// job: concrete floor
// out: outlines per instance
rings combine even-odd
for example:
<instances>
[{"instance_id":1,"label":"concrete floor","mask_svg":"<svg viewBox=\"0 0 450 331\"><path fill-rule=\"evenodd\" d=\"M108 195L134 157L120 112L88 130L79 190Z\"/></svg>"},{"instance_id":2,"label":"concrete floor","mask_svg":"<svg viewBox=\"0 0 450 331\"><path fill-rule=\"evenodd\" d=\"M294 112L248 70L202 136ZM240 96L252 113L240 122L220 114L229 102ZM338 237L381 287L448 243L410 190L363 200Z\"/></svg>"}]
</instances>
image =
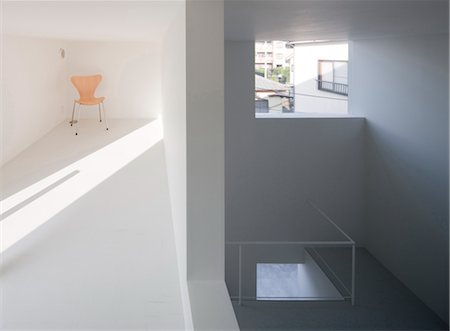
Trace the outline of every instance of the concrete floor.
<instances>
[{"instance_id":1,"label":"concrete floor","mask_svg":"<svg viewBox=\"0 0 450 331\"><path fill-rule=\"evenodd\" d=\"M72 128L65 123L59 126L1 169L4 182L2 201L19 197L6 213L2 221L2 241L7 243L1 261L1 297L0 330L25 330L40 329L71 330L75 329L92 330L106 329L181 330L184 326L173 230L171 218L162 136L153 122L138 120L109 120L110 129L107 133L97 121L81 120L79 136L75 136Z\"/></svg>"},{"instance_id":2,"label":"concrete floor","mask_svg":"<svg viewBox=\"0 0 450 331\"><path fill-rule=\"evenodd\" d=\"M448 326L397 279L364 249L357 249L356 260L357 277L356 282L356 307L347 302L245 302L243 306L239 306L233 301L233 305L241 330L448 330ZM332 261L332 266L342 279L349 279L345 273L349 271L348 259L344 259L348 252L341 252L337 251L321 251L322 256L327 257L327 262Z\"/></svg>"},{"instance_id":3,"label":"concrete floor","mask_svg":"<svg viewBox=\"0 0 450 331\"><path fill-rule=\"evenodd\" d=\"M296 264L290 263L291 264L258 263L256 266L256 296L258 300L270 300L274 301L281 300L301 301L322 300L344 300L341 294L309 254L305 252L305 259L303 263Z\"/></svg>"}]
</instances>

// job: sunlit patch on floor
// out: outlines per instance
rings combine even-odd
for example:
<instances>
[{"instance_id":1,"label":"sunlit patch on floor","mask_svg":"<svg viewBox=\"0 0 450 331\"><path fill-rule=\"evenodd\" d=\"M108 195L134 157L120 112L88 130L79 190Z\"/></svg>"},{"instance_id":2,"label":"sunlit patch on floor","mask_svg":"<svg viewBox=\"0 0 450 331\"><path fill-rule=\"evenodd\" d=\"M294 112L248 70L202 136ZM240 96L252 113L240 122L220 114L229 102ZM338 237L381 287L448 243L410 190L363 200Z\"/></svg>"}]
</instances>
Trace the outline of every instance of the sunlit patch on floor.
<instances>
[{"instance_id":1,"label":"sunlit patch on floor","mask_svg":"<svg viewBox=\"0 0 450 331\"><path fill-rule=\"evenodd\" d=\"M1 252L3 252L43 224L52 217L98 185L142 154L161 140L163 136L161 120L159 119L151 122L87 156L82 158L2 200L1 205L2 217L0 225L1 231Z\"/></svg>"}]
</instances>

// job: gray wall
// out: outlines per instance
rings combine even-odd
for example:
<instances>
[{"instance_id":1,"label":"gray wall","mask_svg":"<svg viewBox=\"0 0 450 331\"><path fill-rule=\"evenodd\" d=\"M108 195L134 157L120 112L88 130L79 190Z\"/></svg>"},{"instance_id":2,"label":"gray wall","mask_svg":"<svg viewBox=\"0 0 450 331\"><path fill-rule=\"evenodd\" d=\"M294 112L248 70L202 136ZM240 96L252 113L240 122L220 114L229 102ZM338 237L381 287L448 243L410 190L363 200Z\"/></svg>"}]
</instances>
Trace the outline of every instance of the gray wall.
<instances>
[{"instance_id":1,"label":"gray wall","mask_svg":"<svg viewBox=\"0 0 450 331\"><path fill-rule=\"evenodd\" d=\"M448 125L448 35L440 36L411 37L354 41L351 57L351 74L350 109L366 116L367 196L367 248L380 261L444 319L448 321Z\"/></svg>"},{"instance_id":2,"label":"gray wall","mask_svg":"<svg viewBox=\"0 0 450 331\"><path fill-rule=\"evenodd\" d=\"M254 42L225 42L225 232L227 241L246 240L298 240L302 238L302 227L311 215L311 211L304 202L308 199L313 200L322 208L351 236L361 245L364 241L363 225L364 209L364 120L356 118L280 119L255 119L254 92ZM235 264L236 255L233 249L227 249L226 281L232 296L236 293L234 288Z\"/></svg>"}]
</instances>

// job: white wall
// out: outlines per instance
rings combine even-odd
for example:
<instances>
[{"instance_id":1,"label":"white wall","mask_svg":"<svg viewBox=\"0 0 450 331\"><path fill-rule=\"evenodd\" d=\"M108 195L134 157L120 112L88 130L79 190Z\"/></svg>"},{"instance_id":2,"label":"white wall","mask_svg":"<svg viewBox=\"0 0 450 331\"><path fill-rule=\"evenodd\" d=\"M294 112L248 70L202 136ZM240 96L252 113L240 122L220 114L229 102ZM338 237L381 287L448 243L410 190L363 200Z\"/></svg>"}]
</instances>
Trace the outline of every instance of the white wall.
<instances>
[{"instance_id":1,"label":"white wall","mask_svg":"<svg viewBox=\"0 0 450 331\"><path fill-rule=\"evenodd\" d=\"M238 327L224 281L224 4L223 0L213 1L187 0L186 7L186 103L187 127L187 250L188 256L187 271L193 316L194 328L209 330L215 329L236 330Z\"/></svg>"},{"instance_id":2,"label":"white wall","mask_svg":"<svg viewBox=\"0 0 450 331\"><path fill-rule=\"evenodd\" d=\"M253 240L297 240L301 238L305 220L311 215L311 210L304 204L307 199L313 200L331 216L359 245L364 244L363 222L364 212L364 119L358 118L311 118L255 119L254 110L254 42L237 42L227 41L225 45L225 195L226 241ZM230 286L232 278L236 275L235 262L237 257L232 250L227 250L227 285Z\"/></svg>"},{"instance_id":3,"label":"white wall","mask_svg":"<svg viewBox=\"0 0 450 331\"><path fill-rule=\"evenodd\" d=\"M164 140L173 218L176 240L181 289L183 296L186 328L198 330L237 330L238 327L224 281L224 235L223 136L223 1L189 1L183 4L183 10L178 19L167 32L163 46L163 70L162 81ZM209 52L198 52L205 47L209 48Z\"/></svg>"},{"instance_id":4,"label":"white wall","mask_svg":"<svg viewBox=\"0 0 450 331\"><path fill-rule=\"evenodd\" d=\"M70 76L101 73L104 77L96 92L97 96L106 96L105 106L108 118L156 118L161 112L161 47L160 43L134 42L102 42L74 41L6 35L3 38L2 58L3 62L2 97L2 164L9 161L60 123L72 115L73 100L79 96L70 81ZM97 107L82 106L82 117L96 118L98 114ZM59 52L60 48L65 49L66 57L62 59Z\"/></svg>"},{"instance_id":5,"label":"white wall","mask_svg":"<svg viewBox=\"0 0 450 331\"><path fill-rule=\"evenodd\" d=\"M224 269L224 166L224 70L223 17L223 1L187 1L186 29L188 30L186 44L186 56L187 82L186 86L187 136L188 151L187 158L187 206L188 228L188 279L223 279ZM202 49L209 50L202 53Z\"/></svg>"},{"instance_id":6,"label":"white wall","mask_svg":"<svg viewBox=\"0 0 450 331\"><path fill-rule=\"evenodd\" d=\"M318 60L348 60L348 46L346 43L328 44L320 45L297 45L294 49L294 70L295 100L295 112L335 114L346 114L348 105L347 97L329 92L325 92L318 89L316 80L318 76Z\"/></svg>"},{"instance_id":7,"label":"white wall","mask_svg":"<svg viewBox=\"0 0 450 331\"><path fill-rule=\"evenodd\" d=\"M351 109L365 115L367 123L366 151L367 159L367 246L371 253L448 323L448 210L449 201L448 186L448 95L449 91L448 76L448 35L433 36L364 40L353 41L351 94L350 103Z\"/></svg>"},{"instance_id":8,"label":"white wall","mask_svg":"<svg viewBox=\"0 0 450 331\"><path fill-rule=\"evenodd\" d=\"M65 119L65 111L67 110L65 81L66 75L66 61L59 56L59 49L66 46L66 41L4 35L2 53L2 132L2 154L1 165L10 160L48 132Z\"/></svg>"},{"instance_id":9,"label":"white wall","mask_svg":"<svg viewBox=\"0 0 450 331\"><path fill-rule=\"evenodd\" d=\"M175 233L180 284L182 295L185 320L185 326L188 330L193 328L187 281L187 248L186 207L186 59L186 55L185 2L180 2L181 9L177 21L172 23L164 38L162 54L162 100L163 110L162 115L163 121L165 153L171 203L172 219Z\"/></svg>"},{"instance_id":10,"label":"white wall","mask_svg":"<svg viewBox=\"0 0 450 331\"><path fill-rule=\"evenodd\" d=\"M68 68L67 88L69 89L69 96L66 103L70 106L70 111L65 116L71 116L73 100L78 98L78 94L70 82L69 77L73 75L88 75L100 73L104 77L96 92L96 96L106 96L105 107L108 118L156 118L161 112L161 47L159 43L142 42L70 41L66 53ZM98 117L98 112L96 107L82 107L82 117Z\"/></svg>"}]
</instances>

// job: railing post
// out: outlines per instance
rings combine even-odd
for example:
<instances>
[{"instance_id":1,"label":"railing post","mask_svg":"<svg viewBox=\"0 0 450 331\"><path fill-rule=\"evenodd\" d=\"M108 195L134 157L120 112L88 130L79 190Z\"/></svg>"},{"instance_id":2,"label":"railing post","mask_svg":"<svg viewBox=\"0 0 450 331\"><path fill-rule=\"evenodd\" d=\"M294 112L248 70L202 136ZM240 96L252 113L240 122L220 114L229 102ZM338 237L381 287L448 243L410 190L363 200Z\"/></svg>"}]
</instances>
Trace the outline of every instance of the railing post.
<instances>
[{"instance_id":1,"label":"railing post","mask_svg":"<svg viewBox=\"0 0 450 331\"><path fill-rule=\"evenodd\" d=\"M352 278L351 282L352 282L351 286L352 290L351 297L352 306L356 305L355 304L355 245L353 242L352 249Z\"/></svg>"},{"instance_id":2,"label":"railing post","mask_svg":"<svg viewBox=\"0 0 450 331\"><path fill-rule=\"evenodd\" d=\"M239 245L239 281L238 279L239 294L238 305L241 306L242 304L242 245Z\"/></svg>"}]
</instances>

